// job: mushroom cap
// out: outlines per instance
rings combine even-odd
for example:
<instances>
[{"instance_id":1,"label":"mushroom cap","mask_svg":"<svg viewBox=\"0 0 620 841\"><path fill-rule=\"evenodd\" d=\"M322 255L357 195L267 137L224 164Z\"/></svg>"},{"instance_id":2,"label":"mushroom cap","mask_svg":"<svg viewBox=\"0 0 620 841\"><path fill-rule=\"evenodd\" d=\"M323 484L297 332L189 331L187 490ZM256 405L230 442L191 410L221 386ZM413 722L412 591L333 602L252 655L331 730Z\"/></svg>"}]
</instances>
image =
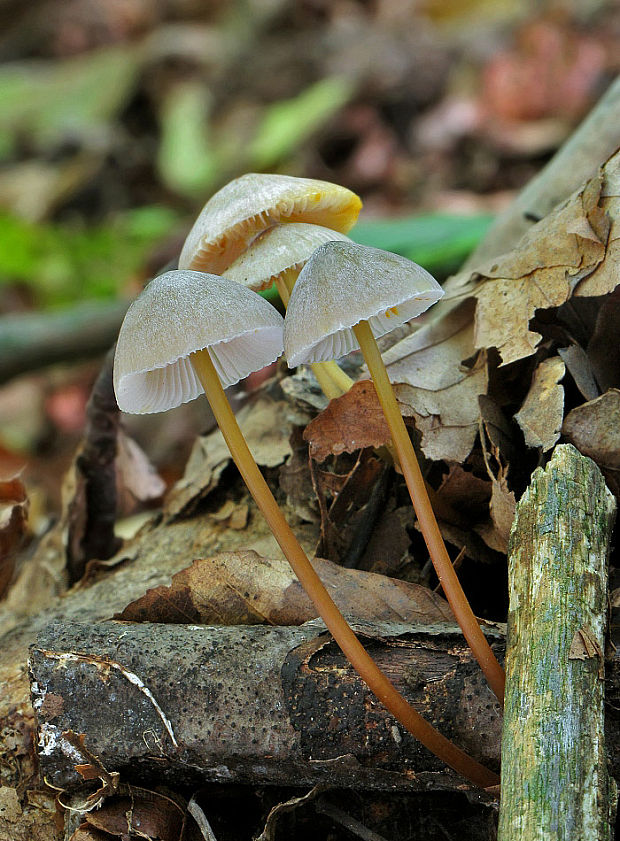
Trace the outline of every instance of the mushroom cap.
<instances>
[{"instance_id":1,"label":"mushroom cap","mask_svg":"<svg viewBox=\"0 0 620 841\"><path fill-rule=\"evenodd\" d=\"M355 224L361 208L361 201L358 196L346 188L324 181L282 175L248 173L232 181L216 193L205 205L185 241L179 261L179 269L192 269L220 274L233 262L259 232L281 221L293 222L302 221L327 227L345 233Z\"/></svg>"},{"instance_id":2,"label":"mushroom cap","mask_svg":"<svg viewBox=\"0 0 620 841\"><path fill-rule=\"evenodd\" d=\"M350 242L348 237L336 231L317 225L306 223L279 224L267 229L256 237L252 243L228 268L222 275L257 291L270 287L277 278L290 270L299 271L319 246L330 241Z\"/></svg>"},{"instance_id":3,"label":"mushroom cap","mask_svg":"<svg viewBox=\"0 0 620 841\"><path fill-rule=\"evenodd\" d=\"M351 328L362 320L368 321L375 337L382 336L425 311L443 295L443 289L426 270L404 257L378 249L353 243L329 242L319 247L301 271L291 295L285 319L284 344L289 367L294 367L302 363L325 361L341 357L360 347Z\"/></svg>"},{"instance_id":4,"label":"mushroom cap","mask_svg":"<svg viewBox=\"0 0 620 841\"><path fill-rule=\"evenodd\" d=\"M191 271L170 271L154 279L131 305L120 329L114 363L114 388L120 410L135 414L154 413L176 407L199 396L204 390L193 368L189 355L207 347L223 386L228 386L277 359L282 353L283 318L269 303L255 293L227 279Z\"/></svg>"}]
</instances>

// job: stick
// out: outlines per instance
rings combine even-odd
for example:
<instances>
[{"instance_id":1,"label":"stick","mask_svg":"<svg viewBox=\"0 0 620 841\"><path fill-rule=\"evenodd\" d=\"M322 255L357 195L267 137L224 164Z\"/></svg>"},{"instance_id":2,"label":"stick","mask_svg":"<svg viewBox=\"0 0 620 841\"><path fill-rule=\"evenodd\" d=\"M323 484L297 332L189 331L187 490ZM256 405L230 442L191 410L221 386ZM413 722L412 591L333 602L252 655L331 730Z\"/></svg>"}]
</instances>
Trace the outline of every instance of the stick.
<instances>
[{"instance_id":1,"label":"stick","mask_svg":"<svg viewBox=\"0 0 620 841\"><path fill-rule=\"evenodd\" d=\"M148 777L194 783L201 780L306 786L319 782L350 787L405 790L456 789L465 783L405 730L367 688L320 622L297 627L222 627L106 622L95 624L64 621L47 626L32 649L30 663L33 700L39 723L39 757L42 775L55 786L71 788L84 782L75 769L76 759L63 740L63 732L84 733L84 745L110 772L132 766ZM398 688L421 713L482 762L498 767L501 720L499 708L456 626L418 626L386 623L362 626L366 646Z\"/></svg>"},{"instance_id":2,"label":"stick","mask_svg":"<svg viewBox=\"0 0 620 841\"><path fill-rule=\"evenodd\" d=\"M505 714L502 749L500 841L555 841L581 839L608 841L611 837L611 791L604 745L604 636L607 613L607 560L616 504L595 464L570 445L558 446L545 470L538 469L519 504L510 539L509 562L510 607L507 644Z\"/></svg>"}]
</instances>

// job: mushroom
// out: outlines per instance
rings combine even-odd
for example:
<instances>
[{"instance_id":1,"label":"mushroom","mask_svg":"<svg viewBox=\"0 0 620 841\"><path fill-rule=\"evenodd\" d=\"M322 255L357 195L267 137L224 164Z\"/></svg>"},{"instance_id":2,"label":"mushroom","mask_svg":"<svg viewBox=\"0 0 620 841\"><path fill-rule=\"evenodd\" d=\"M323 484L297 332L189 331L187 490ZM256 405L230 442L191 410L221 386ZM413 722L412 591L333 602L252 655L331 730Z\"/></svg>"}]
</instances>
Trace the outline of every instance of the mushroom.
<instances>
[{"instance_id":1,"label":"mushroom","mask_svg":"<svg viewBox=\"0 0 620 841\"><path fill-rule=\"evenodd\" d=\"M333 241L351 242L348 237L333 230L309 223L288 223L275 225L259 234L249 247L227 268L223 275L256 291L267 289L275 283L284 306L288 305L290 295L300 271L317 247L326 242ZM334 360L320 363L311 363L312 370L328 400L340 396L349 390L353 382Z\"/></svg>"},{"instance_id":2,"label":"mushroom","mask_svg":"<svg viewBox=\"0 0 620 841\"><path fill-rule=\"evenodd\" d=\"M394 445L432 562L451 608L494 693L502 705L504 693L504 673L486 639L463 591L448 554L430 503L424 480L375 340L425 311L443 295L441 287L426 270L403 257L377 249L352 243L330 242L319 247L301 271L290 299L285 319L284 344L289 366L332 359L342 356L357 348L361 348L390 430Z\"/></svg>"},{"instance_id":3,"label":"mushroom","mask_svg":"<svg viewBox=\"0 0 620 841\"><path fill-rule=\"evenodd\" d=\"M346 188L324 181L274 174L249 173L233 180L216 193L205 205L185 241L179 260L179 268L221 274L245 249L258 233L276 223L305 221L345 233L355 224L361 208L361 201L358 196Z\"/></svg>"},{"instance_id":4,"label":"mushroom","mask_svg":"<svg viewBox=\"0 0 620 841\"><path fill-rule=\"evenodd\" d=\"M194 398L204 391L233 458L247 486L299 580L343 652L370 688L400 722L429 749L459 773L483 787L497 784L498 777L440 734L413 709L371 659L332 600L285 519L251 454L224 392L225 387L277 358L282 353L282 317L260 296L228 279L190 271L171 271L153 280L128 310L119 334L114 365L114 386L119 406L125 412L146 413L168 410Z\"/></svg>"}]
</instances>

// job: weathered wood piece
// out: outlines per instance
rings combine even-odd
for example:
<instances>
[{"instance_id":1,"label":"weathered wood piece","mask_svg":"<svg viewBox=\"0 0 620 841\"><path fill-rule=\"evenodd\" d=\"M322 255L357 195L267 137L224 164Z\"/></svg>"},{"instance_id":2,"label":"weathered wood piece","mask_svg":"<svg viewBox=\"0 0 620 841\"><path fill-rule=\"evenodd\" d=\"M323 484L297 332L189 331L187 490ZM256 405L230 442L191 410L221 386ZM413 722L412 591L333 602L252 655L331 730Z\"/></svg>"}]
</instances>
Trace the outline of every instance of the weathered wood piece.
<instances>
[{"instance_id":1,"label":"weathered wood piece","mask_svg":"<svg viewBox=\"0 0 620 841\"><path fill-rule=\"evenodd\" d=\"M85 782L74 767L88 764L88 757L80 758L74 734L84 734L84 747L98 758L108 772L121 772L121 779L186 782L217 781L311 785L317 782L346 787L419 790L455 789L467 785L402 728L369 691L318 621L299 627L221 627L105 622L98 624L55 623L41 633L30 658L33 705L37 715L41 774L56 787L73 788ZM418 626L389 624L355 626L369 651L399 689L440 731L489 767L498 769L501 720L498 706L456 625ZM492 631L501 650L502 635Z\"/></svg>"},{"instance_id":2,"label":"weathered wood piece","mask_svg":"<svg viewBox=\"0 0 620 841\"><path fill-rule=\"evenodd\" d=\"M601 841L612 837L610 814L614 799L606 762L604 731L604 638L607 615L607 564L610 537L615 515L615 502L597 466L570 445L557 446L547 468L535 471L530 486L519 503L510 539L509 560L510 602L507 645L505 714L502 745L502 778L499 841L574 841L578 839Z\"/></svg>"}]
</instances>

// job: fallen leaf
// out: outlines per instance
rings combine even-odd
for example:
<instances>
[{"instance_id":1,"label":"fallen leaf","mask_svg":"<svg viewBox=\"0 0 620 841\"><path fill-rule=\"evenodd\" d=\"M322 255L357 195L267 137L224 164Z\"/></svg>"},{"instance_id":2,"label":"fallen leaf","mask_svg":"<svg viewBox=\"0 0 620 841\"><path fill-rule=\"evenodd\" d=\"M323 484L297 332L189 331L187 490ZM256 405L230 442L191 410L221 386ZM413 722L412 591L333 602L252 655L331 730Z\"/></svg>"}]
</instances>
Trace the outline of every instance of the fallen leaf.
<instances>
[{"instance_id":1,"label":"fallen leaf","mask_svg":"<svg viewBox=\"0 0 620 841\"><path fill-rule=\"evenodd\" d=\"M303 436L303 429L295 426L290 441L292 455L282 467L279 473L279 483L287 498L287 504L298 517L309 522L317 522L319 518L317 507L316 495L310 475L308 445Z\"/></svg>"},{"instance_id":2,"label":"fallen leaf","mask_svg":"<svg viewBox=\"0 0 620 841\"><path fill-rule=\"evenodd\" d=\"M130 492L134 499L143 502L158 500L163 494L166 487L165 483L138 444L120 429L117 441L118 450L116 460L116 465L121 487Z\"/></svg>"},{"instance_id":3,"label":"fallen leaf","mask_svg":"<svg viewBox=\"0 0 620 841\"><path fill-rule=\"evenodd\" d=\"M620 215L619 211L620 179L620 152L616 152L596 175L566 201L524 235L515 249L479 268L473 293L477 300L475 320L475 346L479 348L497 347L504 364L533 354L541 338L540 334L529 329L529 322L536 310L558 307L574 295L586 297L607 294L618 285ZM445 286L462 294L466 278L456 276Z\"/></svg>"},{"instance_id":4,"label":"fallen leaf","mask_svg":"<svg viewBox=\"0 0 620 841\"><path fill-rule=\"evenodd\" d=\"M344 452L350 453L369 447L378 448L391 441L391 435L372 382L367 380L354 383L348 392L341 397L331 400L327 407L313 420L307 425L303 438L310 443L310 457L321 463L330 455L338 455Z\"/></svg>"},{"instance_id":5,"label":"fallen leaf","mask_svg":"<svg viewBox=\"0 0 620 841\"><path fill-rule=\"evenodd\" d=\"M252 550L222 553L207 559L197 560L189 567L175 574L169 586L162 586L148 590L144 596L131 603L115 618L125 621L216 624L253 624L298 625L317 616L317 612L285 560L262 557ZM372 573L345 569L324 559L314 558L313 565L328 590L344 614L365 621L400 621L413 623L453 622L453 617L446 602L423 587Z\"/></svg>"},{"instance_id":6,"label":"fallen leaf","mask_svg":"<svg viewBox=\"0 0 620 841\"><path fill-rule=\"evenodd\" d=\"M472 449L478 430L479 409L478 400L480 395L486 393L488 381L485 359L481 356L472 367L461 363L475 355L473 324L474 302L467 300L456 304L453 300L446 306L440 301L433 309L420 328L392 346L384 355L384 360L403 415L414 418L416 426L421 434L420 447L426 456L434 460L464 461Z\"/></svg>"},{"instance_id":7,"label":"fallen leaf","mask_svg":"<svg viewBox=\"0 0 620 841\"><path fill-rule=\"evenodd\" d=\"M108 799L98 810L89 812L85 816L87 823L96 829L121 838L138 837L155 841L176 841L181 837L184 821L184 810L172 799L156 792L132 786L129 789L129 796L115 796Z\"/></svg>"},{"instance_id":8,"label":"fallen leaf","mask_svg":"<svg viewBox=\"0 0 620 841\"><path fill-rule=\"evenodd\" d=\"M186 516L217 486L220 476L231 460L230 452L220 431L216 429L208 435L197 438L188 461L183 478L172 488L166 498L164 508L165 519L169 521L179 516ZM289 417L290 407L283 401L276 401L261 395L246 404L237 415L237 420L257 464L266 467L275 467L283 463L291 453L289 438L293 420Z\"/></svg>"},{"instance_id":9,"label":"fallen leaf","mask_svg":"<svg viewBox=\"0 0 620 841\"><path fill-rule=\"evenodd\" d=\"M586 400L591 400L599 396L599 390L590 358L588 354L579 344L573 344L566 348L560 348L558 352L568 371L572 377L578 389Z\"/></svg>"},{"instance_id":10,"label":"fallen leaf","mask_svg":"<svg viewBox=\"0 0 620 841\"><path fill-rule=\"evenodd\" d=\"M448 518L450 510L458 512L459 520L474 521L487 514L491 491L490 481L481 478L466 470L460 464L453 464L436 492L436 496L440 502L448 508Z\"/></svg>"},{"instance_id":11,"label":"fallen leaf","mask_svg":"<svg viewBox=\"0 0 620 841\"><path fill-rule=\"evenodd\" d=\"M587 356L592 365L594 375L601 391L620 387L620 287L616 287L614 291L602 301L598 314L594 330L587 347ZM598 392L583 395L588 399L593 399L598 396Z\"/></svg>"},{"instance_id":12,"label":"fallen leaf","mask_svg":"<svg viewBox=\"0 0 620 841\"><path fill-rule=\"evenodd\" d=\"M620 425L617 421L620 417L620 389L610 389L598 398L575 408L566 416L562 429L563 435L583 454L593 459L601 469L611 489L616 495L620 495Z\"/></svg>"},{"instance_id":13,"label":"fallen leaf","mask_svg":"<svg viewBox=\"0 0 620 841\"><path fill-rule=\"evenodd\" d=\"M4 480L0 480L0 599L5 594L12 579L14 570L15 553L21 544L27 529L28 503L24 486L19 478L14 477Z\"/></svg>"},{"instance_id":14,"label":"fallen leaf","mask_svg":"<svg viewBox=\"0 0 620 841\"><path fill-rule=\"evenodd\" d=\"M531 385L523 405L515 417L523 432L526 445L530 447L540 447L544 453L553 447L559 439L564 413L564 388L558 383L565 376L565 364L560 357L552 357L542 361L535 370Z\"/></svg>"}]
</instances>

